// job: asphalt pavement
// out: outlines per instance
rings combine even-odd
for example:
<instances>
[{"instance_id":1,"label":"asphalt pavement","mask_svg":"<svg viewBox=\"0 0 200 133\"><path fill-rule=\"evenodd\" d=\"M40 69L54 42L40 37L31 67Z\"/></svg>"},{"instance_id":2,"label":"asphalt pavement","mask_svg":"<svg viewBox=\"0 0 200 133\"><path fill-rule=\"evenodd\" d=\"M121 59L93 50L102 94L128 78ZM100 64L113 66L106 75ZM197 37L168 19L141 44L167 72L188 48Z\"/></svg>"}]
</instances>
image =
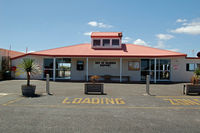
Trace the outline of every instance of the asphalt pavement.
<instances>
[{"instance_id":1,"label":"asphalt pavement","mask_svg":"<svg viewBox=\"0 0 200 133\"><path fill-rule=\"evenodd\" d=\"M31 98L23 97L21 94L20 86L27 82L23 80L12 80L10 81L0 81L0 133L12 133L16 132L25 133L34 133L38 132L43 133L109 133L139 133L143 132L148 133L165 133L163 132L172 133L176 132L189 133L199 133L200 119L200 95L184 96L182 93L183 84L154 84L150 86L150 90L151 96L145 94L145 84L130 84L108 83L104 83L105 95L85 95L83 88L85 83L59 82L50 82L50 90L53 95L45 95L45 82L35 80L30 83L37 85L37 92L36 90L37 97Z\"/></svg>"}]
</instances>

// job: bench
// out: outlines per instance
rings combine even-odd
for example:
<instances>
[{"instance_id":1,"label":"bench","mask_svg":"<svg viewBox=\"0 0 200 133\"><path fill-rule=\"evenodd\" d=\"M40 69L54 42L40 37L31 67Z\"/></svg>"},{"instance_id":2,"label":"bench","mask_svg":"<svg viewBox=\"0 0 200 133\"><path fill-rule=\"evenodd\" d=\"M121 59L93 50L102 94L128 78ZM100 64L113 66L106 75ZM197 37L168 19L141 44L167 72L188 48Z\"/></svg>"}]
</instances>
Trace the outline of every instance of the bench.
<instances>
[{"instance_id":1,"label":"bench","mask_svg":"<svg viewBox=\"0 0 200 133\"><path fill-rule=\"evenodd\" d=\"M102 75L98 75L102 78L103 78L104 82L111 82L113 78L121 79L120 78L120 76L104 75L100 76ZM122 76L122 79L124 79L128 82L130 82L130 76ZM92 75L88 75L89 80L91 76L94 76ZM84 76L87 77L85 79L88 77Z\"/></svg>"}]
</instances>

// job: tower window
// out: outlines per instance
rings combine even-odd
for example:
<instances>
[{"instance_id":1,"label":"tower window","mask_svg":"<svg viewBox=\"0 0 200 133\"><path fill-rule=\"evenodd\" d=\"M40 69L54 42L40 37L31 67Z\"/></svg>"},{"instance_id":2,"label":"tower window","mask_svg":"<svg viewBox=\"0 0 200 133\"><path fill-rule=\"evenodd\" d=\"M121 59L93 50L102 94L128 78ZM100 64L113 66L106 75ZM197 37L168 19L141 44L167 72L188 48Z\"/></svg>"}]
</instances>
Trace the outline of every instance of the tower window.
<instances>
[{"instance_id":1,"label":"tower window","mask_svg":"<svg viewBox=\"0 0 200 133\"><path fill-rule=\"evenodd\" d=\"M110 46L110 39L103 39L103 46Z\"/></svg>"},{"instance_id":2,"label":"tower window","mask_svg":"<svg viewBox=\"0 0 200 133\"><path fill-rule=\"evenodd\" d=\"M112 39L112 45L115 46L119 46L119 39Z\"/></svg>"},{"instance_id":3,"label":"tower window","mask_svg":"<svg viewBox=\"0 0 200 133\"><path fill-rule=\"evenodd\" d=\"M101 40L93 40L93 46L100 46L101 44Z\"/></svg>"}]
</instances>

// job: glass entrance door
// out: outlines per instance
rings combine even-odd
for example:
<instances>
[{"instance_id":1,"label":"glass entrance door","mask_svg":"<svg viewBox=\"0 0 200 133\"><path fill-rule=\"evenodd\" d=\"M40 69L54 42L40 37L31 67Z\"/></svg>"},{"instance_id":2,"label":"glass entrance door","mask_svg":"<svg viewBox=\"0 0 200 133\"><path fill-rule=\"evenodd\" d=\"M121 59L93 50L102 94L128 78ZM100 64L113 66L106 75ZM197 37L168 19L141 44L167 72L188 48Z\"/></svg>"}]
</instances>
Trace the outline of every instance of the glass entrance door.
<instances>
[{"instance_id":1,"label":"glass entrance door","mask_svg":"<svg viewBox=\"0 0 200 133\"><path fill-rule=\"evenodd\" d=\"M71 79L71 59L67 58L57 58L56 61L56 79Z\"/></svg>"},{"instance_id":2,"label":"glass entrance door","mask_svg":"<svg viewBox=\"0 0 200 133\"><path fill-rule=\"evenodd\" d=\"M168 59L157 59L156 62L156 80L159 81L169 81L170 79L170 60ZM150 75L152 81L154 80L155 68L155 64L153 63L155 63L154 59L141 59L141 80L146 80L146 75Z\"/></svg>"}]
</instances>

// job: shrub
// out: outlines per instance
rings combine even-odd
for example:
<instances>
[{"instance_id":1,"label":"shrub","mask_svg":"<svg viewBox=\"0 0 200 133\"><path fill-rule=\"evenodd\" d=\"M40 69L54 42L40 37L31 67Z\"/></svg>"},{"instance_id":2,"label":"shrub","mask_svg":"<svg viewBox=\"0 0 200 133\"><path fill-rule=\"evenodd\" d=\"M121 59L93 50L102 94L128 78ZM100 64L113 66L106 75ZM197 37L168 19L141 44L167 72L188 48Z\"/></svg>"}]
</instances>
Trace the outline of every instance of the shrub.
<instances>
[{"instance_id":1,"label":"shrub","mask_svg":"<svg viewBox=\"0 0 200 133\"><path fill-rule=\"evenodd\" d=\"M199 79L198 76L194 75L193 75L191 79L191 83L194 85L197 85L199 83Z\"/></svg>"},{"instance_id":2,"label":"shrub","mask_svg":"<svg viewBox=\"0 0 200 133\"><path fill-rule=\"evenodd\" d=\"M92 83L98 82L98 81L100 78L100 76L94 75L93 77L92 75L90 79Z\"/></svg>"},{"instance_id":3,"label":"shrub","mask_svg":"<svg viewBox=\"0 0 200 133\"><path fill-rule=\"evenodd\" d=\"M200 69L196 69L194 72L197 77L199 77L200 75Z\"/></svg>"}]
</instances>

